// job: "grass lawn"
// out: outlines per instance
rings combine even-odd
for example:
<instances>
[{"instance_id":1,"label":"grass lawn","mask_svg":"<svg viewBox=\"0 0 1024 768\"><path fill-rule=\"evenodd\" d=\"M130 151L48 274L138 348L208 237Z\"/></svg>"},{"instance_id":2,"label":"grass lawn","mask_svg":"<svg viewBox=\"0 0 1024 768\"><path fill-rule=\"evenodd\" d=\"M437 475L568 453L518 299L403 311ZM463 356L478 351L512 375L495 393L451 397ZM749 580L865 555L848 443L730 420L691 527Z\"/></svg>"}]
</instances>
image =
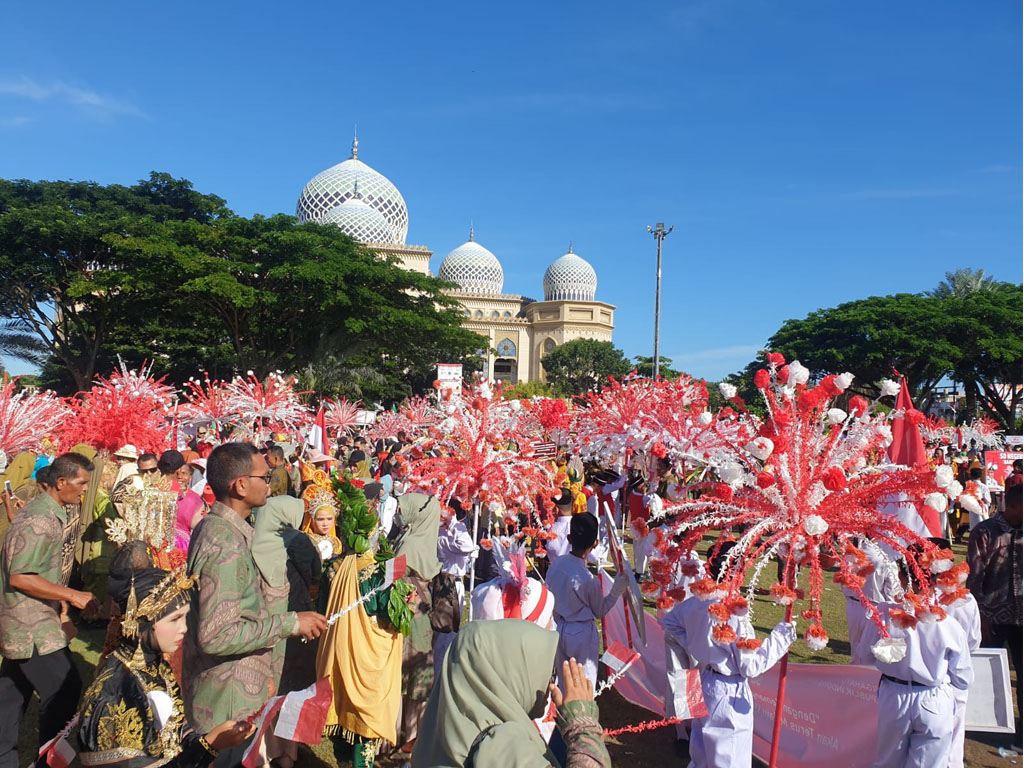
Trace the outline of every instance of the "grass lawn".
<instances>
[{"instance_id":1,"label":"grass lawn","mask_svg":"<svg viewBox=\"0 0 1024 768\"><path fill-rule=\"evenodd\" d=\"M649 768L686 765L684 760L675 753L674 728L670 727L638 734L626 734L610 739L608 744L615 766L642 766ZM845 599L840 589L827 580L822 607L824 624L831 638L829 645L823 652L811 652L800 639L792 647L791 660L798 663L849 664L850 653L845 620ZM1010 735L969 733L966 746L966 765L970 768L1000 768L1024 762L1020 757L1013 760L998 757L998 747L1011 745ZM105 629L81 629L79 635L71 642L71 651L86 684L91 680L105 637ZM653 718L652 714L625 701L613 690L600 698L601 722L605 727L615 728ZM27 766L34 757L37 721L37 701L33 700L21 726L20 766ZM752 604L755 625L760 633L766 633L783 618L783 609L773 604L769 596L757 596ZM330 742L326 739L314 748L300 747L298 766L314 768L334 768L340 764L335 761ZM401 766L404 760L378 760L382 766ZM958 559L966 557L966 546L954 546ZM807 623L798 619L798 629L801 633ZM765 587L772 582L767 577Z\"/></svg>"}]
</instances>

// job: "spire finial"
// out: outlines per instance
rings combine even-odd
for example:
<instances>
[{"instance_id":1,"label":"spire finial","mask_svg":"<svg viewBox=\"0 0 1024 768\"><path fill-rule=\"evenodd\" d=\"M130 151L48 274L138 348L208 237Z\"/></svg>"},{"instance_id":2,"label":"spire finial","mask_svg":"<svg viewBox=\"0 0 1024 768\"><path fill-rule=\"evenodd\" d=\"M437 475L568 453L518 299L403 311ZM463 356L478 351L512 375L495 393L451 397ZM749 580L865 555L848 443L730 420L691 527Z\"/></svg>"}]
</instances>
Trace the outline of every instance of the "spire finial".
<instances>
[{"instance_id":1,"label":"spire finial","mask_svg":"<svg viewBox=\"0 0 1024 768\"><path fill-rule=\"evenodd\" d=\"M354 130L352 148L352 153L351 155L352 159L358 159L358 146L357 129L357 125L354 125Z\"/></svg>"},{"instance_id":2,"label":"spire finial","mask_svg":"<svg viewBox=\"0 0 1024 768\"><path fill-rule=\"evenodd\" d=\"M471 221L469 235L469 241L472 242L474 241L474 228L472 220Z\"/></svg>"},{"instance_id":3,"label":"spire finial","mask_svg":"<svg viewBox=\"0 0 1024 768\"><path fill-rule=\"evenodd\" d=\"M355 179L353 189L353 199L360 199L360 194L358 188L358 180Z\"/></svg>"},{"instance_id":4,"label":"spire finial","mask_svg":"<svg viewBox=\"0 0 1024 768\"><path fill-rule=\"evenodd\" d=\"M573 245L572 241L570 241L568 251L569 255L573 253Z\"/></svg>"}]
</instances>

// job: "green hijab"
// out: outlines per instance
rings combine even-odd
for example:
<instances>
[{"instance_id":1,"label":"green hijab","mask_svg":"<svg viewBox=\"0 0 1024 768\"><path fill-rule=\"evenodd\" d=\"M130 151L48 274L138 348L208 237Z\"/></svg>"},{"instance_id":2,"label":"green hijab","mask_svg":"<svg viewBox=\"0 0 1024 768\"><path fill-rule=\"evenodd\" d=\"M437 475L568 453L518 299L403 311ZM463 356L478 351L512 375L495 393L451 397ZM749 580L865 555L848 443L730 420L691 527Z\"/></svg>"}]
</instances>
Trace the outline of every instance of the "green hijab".
<instances>
[{"instance_id":1,"label":"green hijab","mask_svg":"<svg viewBox=\"0 0 1024 768\"><path fill-rule=\"evenodd\" d=\"M293 535L298 535L304 512L304 504L302 500L289 496L277 496L268 498L264 506L253 509L255 519L254 532L251 544L251 554L264 580L271 586L281 587L287 584L287 546Z\"/></svg>"},{"instance_id":2,"label":"green hijab","mask_svg":"<svg viewBox=\"0 0 1024 768\"><path fill-rule=\"evenodd\" d=\"M523 620L507 619L499 621L475 621L460 630L445 659L440 678L435 682L414 749L412 763L415 768L463 768L475 743L480 738L475 763L481 766L482 753L500 755L502 768L521 768L559 765L531 720L544 713L559 634Z\"/></svg>"},{"instance_id":3,"label":"green hijab","mask_svg":"<svg viewBox=\"0 0 1024 768\"><path fill-rule=\"evenodd\" d=\"M420 493L407 493L398 498L400 512L407 529L399 544L396 555L406 555L408 568L412 570L421 578L429 581L440 571L440 563L437 556L437 549L441 512L440 503L436 497Z\"/></svg>"}]
</instances>

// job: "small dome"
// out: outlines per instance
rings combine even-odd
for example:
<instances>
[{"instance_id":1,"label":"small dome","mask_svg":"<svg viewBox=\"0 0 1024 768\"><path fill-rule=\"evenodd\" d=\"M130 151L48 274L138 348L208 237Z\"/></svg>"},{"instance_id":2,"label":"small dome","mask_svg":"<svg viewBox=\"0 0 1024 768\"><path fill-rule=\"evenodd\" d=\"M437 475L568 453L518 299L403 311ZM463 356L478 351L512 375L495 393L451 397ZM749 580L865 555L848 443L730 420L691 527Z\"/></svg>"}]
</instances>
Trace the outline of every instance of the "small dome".
<instances>
[{"instance_id":1,"label":"small dome","mask_svg":"<svg viewBox=\"0 0 1024 768\"><path fill-rule=\"evenodd\" d=\"M363 243L388 243L393 242L393 230L381 213L358 198L351 198L324 214L321 220L322 225L334 224L351 237L356 240Z\"/></svg>"},{"instance_id":2,"label":"small dome","mask_svg":"<svg viewBox=\"0 0 1024 768\"><path fill-rule=\"evenodd\" d=\"M438 273L438 278L458 285L462 291L478 293L501 294L503 286L503 271L501 265L493 253L474 241L472 229L469 240L450 252L441 263Z\"/></svg>"},{"instance_id":3,"label":"small dome","mask_svg":"<svg viewBox=\"0 0 1024 768\"><path fill-rule=\"evenodd\" d=\"M365 204L379 212L387 222L391 231L387 239L376 241L404 245L408 230L408 213L404 199L395 186L385 177L358 159L358 141L354 139L351 158L321 172L306 184L297 202L296 215L300 222L321 222L326 214L354 197L359 197Z\"/></svg>"},{"instance_id":4,"label":"small dome","mask_svg":"<svg viewBox=\"0 0 1024 768\"><path fill-rule=\"evenodd\" d=\"M569 252L552 263L545 272L543 282L545 301L571 300L582 301L595 301L597 286L597 274L589 263L574 253L570 244Z\"/></svg>"}]
</instances>

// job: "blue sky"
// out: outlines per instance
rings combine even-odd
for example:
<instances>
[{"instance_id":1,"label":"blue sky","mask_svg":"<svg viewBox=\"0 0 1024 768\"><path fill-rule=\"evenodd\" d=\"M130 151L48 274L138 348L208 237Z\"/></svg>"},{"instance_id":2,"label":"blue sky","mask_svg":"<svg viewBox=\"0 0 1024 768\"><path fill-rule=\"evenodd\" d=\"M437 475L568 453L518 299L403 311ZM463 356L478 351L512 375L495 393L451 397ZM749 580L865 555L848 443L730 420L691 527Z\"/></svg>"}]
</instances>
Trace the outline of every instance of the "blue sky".
<instances>
[{"instance_id":1,"label":"blue sky","mask_svg":"<svg viewBox=\"0 0 1024 768\"><path fill-rule=\"evenodd\" d=\"M433 266L465 239L472 219L478 239L503 262L506 291L540 298L542 271L572 243L599 273L598 299L617 305L615 343L629 355L652 354L654 243L644 227L660 220L675 226L664 251L662 350L682 370L713 379L743 367L784 320L863 296L929 289L958 267L982 268L999 279L1021 281L1021 5L1008 1L882 2L708 0L695 2L481 3L69 3L8 5L0 30L0 177L131 183L155 169L190 178L199 190L220 194L240 214L292 212L306 180L349 155L353 124L359 125L360 158L394 181L410 208L409 242L434 250Z\"/></svg>"}]
</instances>

